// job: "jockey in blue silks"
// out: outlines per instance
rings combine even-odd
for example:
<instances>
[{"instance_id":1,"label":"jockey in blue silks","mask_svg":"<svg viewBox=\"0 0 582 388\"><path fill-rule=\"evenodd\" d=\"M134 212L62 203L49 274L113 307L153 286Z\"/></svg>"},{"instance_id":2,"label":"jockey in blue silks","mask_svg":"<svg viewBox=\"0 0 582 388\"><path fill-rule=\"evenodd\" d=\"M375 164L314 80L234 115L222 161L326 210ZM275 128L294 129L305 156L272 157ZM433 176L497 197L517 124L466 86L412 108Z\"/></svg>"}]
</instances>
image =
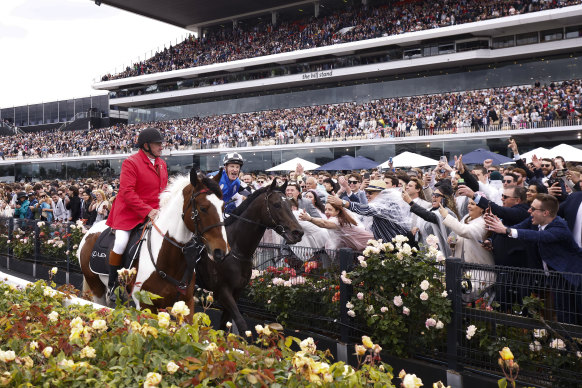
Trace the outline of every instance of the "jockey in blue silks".
<instances>
[{"instance_id":1,"label":"jockey in blue silks","mask_svg":"<svg viewBox=\"0 0 582 388\"><path fill-rule=\"evenodd\" d=\"M244 163L242 156L238 153L234 152L233 153L229 153L223 158L224 171L220 180L219 184L223 194L223 199L225 206L224 212L227 214L231 213L236 207L237 195L241 189L241 182L239 178L240 170Z\"/></svg>"}]
</instances>

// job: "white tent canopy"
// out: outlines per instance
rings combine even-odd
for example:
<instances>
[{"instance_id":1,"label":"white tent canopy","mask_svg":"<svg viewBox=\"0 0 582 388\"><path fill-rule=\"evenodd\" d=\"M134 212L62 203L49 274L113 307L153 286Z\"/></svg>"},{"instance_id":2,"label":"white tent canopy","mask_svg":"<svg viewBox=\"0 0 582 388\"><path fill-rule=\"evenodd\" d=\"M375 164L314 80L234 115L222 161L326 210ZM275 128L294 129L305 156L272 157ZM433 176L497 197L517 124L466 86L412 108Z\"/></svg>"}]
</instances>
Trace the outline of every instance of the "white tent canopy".
<instances>
[{"instance_id":1,"label":"white tent canopy","mask_svg":"<svg viewBox=\"0 0 582 388\"><path fill-rule=\"evenodd\" d=\"M393 167L416 167L433 166L437 165L438 161L412 152L405 151L398 155L393 158ZM384 168L389 168L389 161L386 161L377 167Z\"/></svg>"},{"instance_id":2,"label":"white tent canopy","mask_svg":"<svg viewBox=\"0 0 582 388\"><path fill-rule=\"evenodd\" d=\"M520 158L524 158L526 159L526 163L530 163L533 155L535 155L539 158L542 158L549 157L551 151L546 148L542 147L539 147L535 149L520 155Z\"/></svg>"},{"instance_id":3,"label":"white tent canopy","mask_svg":"<svg viewBox=\"0 0 582 388\"><path fill-rule=\"evenodd\" d=\"M313 170L319 167L319 165L297 157L297 158L292 159L281 164L273 167L267 170L268 172L277 171L295 171L298 164L301 164L305 171Z\"/></svg>"},{"instance_id":4,"label":"white tent canopy","mask_svg":"<svg viewBox=\"0 0 582 388\"><path fill-rule=\"evenodd\" d=\"M567 144L563 143L550 149L548 153L549 153L550 157L562 156L566 162L570 161L571 162L582 162L582 150Z\"/></svg>"}]
</instances>

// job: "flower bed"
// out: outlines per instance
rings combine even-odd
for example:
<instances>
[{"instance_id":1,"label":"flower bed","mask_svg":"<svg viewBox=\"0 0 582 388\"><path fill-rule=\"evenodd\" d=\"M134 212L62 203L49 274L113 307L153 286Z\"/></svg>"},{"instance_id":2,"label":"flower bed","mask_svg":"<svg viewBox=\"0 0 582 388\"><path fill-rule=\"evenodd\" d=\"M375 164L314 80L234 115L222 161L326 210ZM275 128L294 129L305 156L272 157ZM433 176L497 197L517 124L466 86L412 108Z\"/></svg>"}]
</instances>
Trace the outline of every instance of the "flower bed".
<instances>
[{"instance_id":1,"label":"flower bed","mask_svg":"<svg viewBox=\"0 0 582 388\"><path fill-rule=\"evenodd\" d=\"M251 332L247 333L250 343L237 335L211 329L208 316L202 313L194 314L192 325L184 323L184 317L190 313L183 302L176 303L169 313L161 312L157 315L133 309L96 309L89 305L62 305L71 292L60 293L41 280L22 289L0 283L0 355L0 386L32 385L77 387L94 386L189 386L197 384L235 386L318 386L322 384L330 386L362 386L371 385L392 387L392 369L379 358L380 347L366 338L357 350L360 363L356 369L341 362L330 363L325 352L319 351L311 339L302 340L292 337L283 337L281 325L256 326L257 336L250 340Z\"/></svg>"}]
</instances>

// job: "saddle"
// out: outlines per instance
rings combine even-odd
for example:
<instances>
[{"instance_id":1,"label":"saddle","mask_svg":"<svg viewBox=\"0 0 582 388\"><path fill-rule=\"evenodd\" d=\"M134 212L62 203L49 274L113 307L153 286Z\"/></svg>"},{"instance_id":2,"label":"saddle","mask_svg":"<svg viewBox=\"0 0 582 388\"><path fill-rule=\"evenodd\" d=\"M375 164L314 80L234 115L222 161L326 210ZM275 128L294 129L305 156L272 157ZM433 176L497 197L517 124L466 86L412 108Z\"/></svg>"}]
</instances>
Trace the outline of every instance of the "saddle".
<instances>
[{"instance_id":1,"label":"saddle","mask_svg":"<svg viewBox=\"0 0 582 388\"><path fill-rule=\"evenodd\" d=\"M93 273L103 275L109 275L109 254L114 245L115 237L115 232L109 227L100 234L100 235L94 245L90 259L89 267ZM132 229L128 243L123 255L122 263L124 268L131 268L140 251L143 240L139 240L146 224L143 223Z\"/></svg>"}]
</instances>

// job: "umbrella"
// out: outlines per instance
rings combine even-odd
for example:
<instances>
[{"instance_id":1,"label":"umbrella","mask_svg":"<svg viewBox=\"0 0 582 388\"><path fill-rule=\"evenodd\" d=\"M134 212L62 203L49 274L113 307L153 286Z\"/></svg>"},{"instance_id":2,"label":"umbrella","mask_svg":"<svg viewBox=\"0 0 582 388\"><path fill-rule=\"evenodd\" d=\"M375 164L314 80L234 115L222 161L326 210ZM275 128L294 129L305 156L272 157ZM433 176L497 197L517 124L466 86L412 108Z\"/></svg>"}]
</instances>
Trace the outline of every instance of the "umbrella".
<instances>
[{"instance_id":1,"label":"umbrella","mask_svg":"<svg viewBox=\"0 0 582 388\"><path fill-rule=\"evenodd\" d=\"M345 155L337 159L321 166L316 170L350 170L369 169L377 167L377 162L371 160L361 156L355 157Z\"/></svg>"},{"instance_id":2,"label":"umbrella","mask_svg":"<svg viewBox=\"0 0 582 388\"><path fill-rule=\"evenodd\" d=\"M319 165L297 157L288 161L273 167L265 171L269 172L274 171L295 171L298 164L301 164L306 171L317 169Z\"/></svg>"},{"instance_id":3,"label":"umbrella","mask_svg":"<svg viewBox=\"0 0 582 388\"><path fill-rule=\"evenodd\" d=\"M510 162L513 160L508 157L483 149L477 149L475 150L463 155L463 163L468 164L481 164L487 159L493 159L493 165L499 165L503 163ZM454 165L454 159L448 162L451 166Z\"/></svg>"},{"instance_id":4,"label":"umbrella","mask_svg":"<svg viewBox=\"0 0 582 388\"><path fill-rule=\"evenodd\" d=\"M554 147L548 151L549 156L554 157L558 156L562 156L565 161L579 162L582 161L582 150L567 144L561 144Z\"/></svg>"},{"instance_id":5,"label":"umbrella","mask_svg":"<svg viewBox=\"0 0 582 388\"><path fill-rule=\"evenodd\" d=\"M437 165L438 161L424 156L422 155L406 151L398 155L393 158L393 167L417 167L432 166ZM377 167L384 169L389 167L389 161L386 161Z\"/></svg>"},{"instance_id":6,"label":"umbrella","mask_svg":"<svg viewBox=\"0 0 582 388\"><path fill-rule=\"evenodd\" d=\"M520 155L520 158L525 158L527 163L531 162L532 156L535 155L539 158L542 158L548 156L550 152L551 151L543 147L539 147L535 149Z\"/></svg>"}]
</instances>

